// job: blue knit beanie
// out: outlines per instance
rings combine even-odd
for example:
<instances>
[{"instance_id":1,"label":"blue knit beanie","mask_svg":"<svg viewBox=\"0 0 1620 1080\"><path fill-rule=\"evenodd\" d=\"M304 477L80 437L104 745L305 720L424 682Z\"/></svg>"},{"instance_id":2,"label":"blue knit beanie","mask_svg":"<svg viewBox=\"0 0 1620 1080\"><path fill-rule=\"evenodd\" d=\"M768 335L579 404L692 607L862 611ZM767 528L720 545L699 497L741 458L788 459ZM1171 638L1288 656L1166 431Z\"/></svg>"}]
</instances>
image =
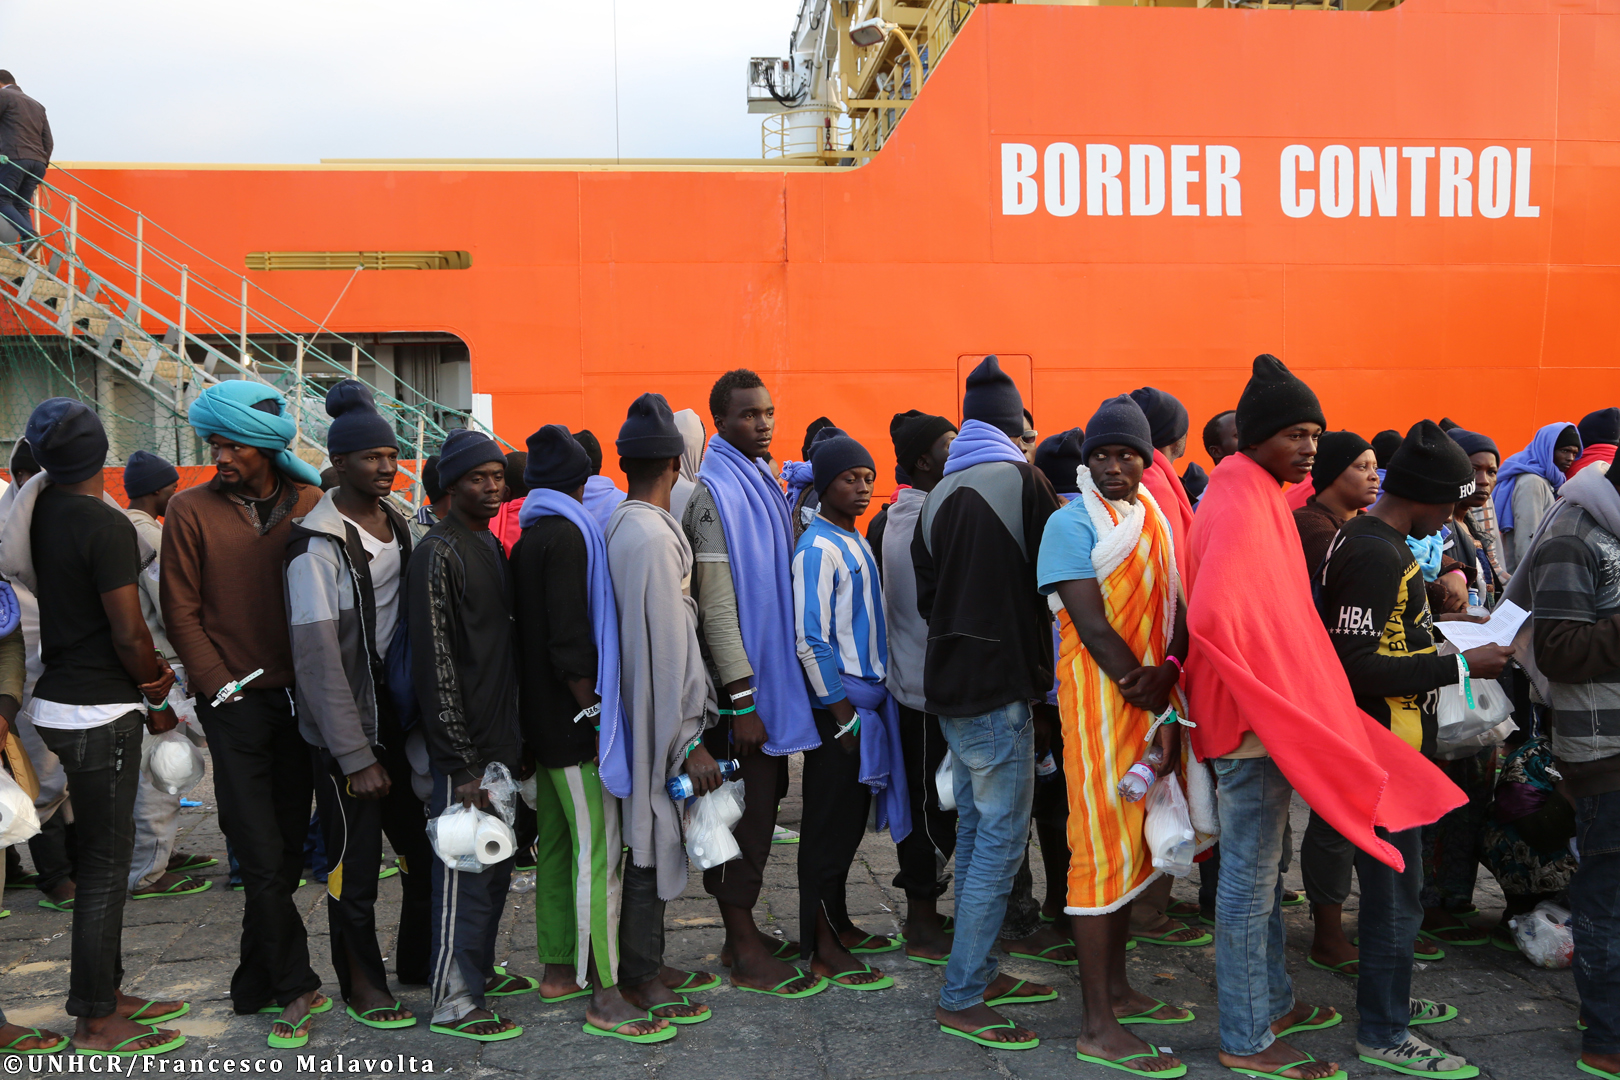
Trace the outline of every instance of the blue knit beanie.
<instances>
[{"instance_id":1,"label":"blue knit beanie","mask_svg":"<svg viewBox=\"0 0 1620 1080\"><path fill-rule=\"evenodd\" d=\"M824 431L819 433L811 448L811 458L814 474L813 487L818 496L843 472L859 467L875 470L875 464L870 454L860 443L846 435L840 434L828 437Z\"/></svg>"},{"instance_id":2,"label":"blue knit beanie","mask_svg":"<svg viewBox=\"0 0 1620 1080\"><path fill-rule=\"evenodd\" d=\"M686 448L684 437L675 423L673 413L664 395L655 393L644 393L632 402L616 441L616 448L621 457L651 459L682 456Z\"/></svg>"},{"instance_id":3,"label":"blue knit beanie","mask_svg":"<svg viewBox=\"0 0 1620 1080\"><path fill-rule=\"evenodd\" d=\"M450 430L443 442L439 457L438 478L441 486L447 489L473 468L491 462L505 465L505 455L497 443L483 432L461 428Z\"/></svg>"},{"instance_id":4,"label":"blue knit beanie","mask_svg":"<svg viewBox=\"0 0 1620 1080\"><path fill-rule=\"evenodd\" d=\"M56 484L74 484L85 480L104 467L108 450L108 439L98 415L81 401L57 396L40 403L29 417L25 436L39 465Z\"/></svg>"},{"instance_id":5,"label":"blue knit beanie","mask_svg":"<svg viewBox=\"0 0 1620 1080\"><path fill-rule=\"evenodd\" d=\"M1173 445L1188 433L1190 423L1188 413L1184 405L1171 394L1150 386L1132 391L1129 396L1138 403L1149 421L1152 441L1155 447L1165 447Z\"/></svg>"},{"instance_id":6,"label":"blue knit beanie","mask_svg":"<svg viewBox=\"0 0 1620 1080\"><path fill-rule=\"evenodd\" d=\"M377 411L372 393L364 384L352 379L345 379L333 386L326 395L326 412L334 419L329 427L326 440L328 453L334 455L381 447L399 448L398 439L392 425Z\"/></svg>"},{"instance_id":7,"label":"blue knit beanie","mask_svg":"<svg viewBox=\"0 0 1620 1080\"><path fill-rule=\"evenodd\" d=\"M137 498L154 493L171 483L178 483L179 475L174 465L158 455L142 450L137 450L127 459L123 479L124 491L129 498Z\"/></svg>"},{"instance_id":8,"label":"blue knit beanie","mask_svg":"<svg viewBox=\"0 0 1620 1080\"><path fill-rule=\"evenodd\" d=\"M1024 408L1020 393L1012 379L1001 370L998 358L990 354L967 376L962 404L963 420L978 420L997 428L1014 438L1021 436L1025 428Z\"/></svg>"},{"instance_id":9,"label":"blue knit beanie","mask_svg":"<svg viewBox=\"0 0 1620 1080\"><path fill-rule=\"evenodd\" d=\"M1122 394L1102 402L1086 426L1084 443L1080 447L1081 462L1088 461L1093 449L1110 445L1124 445L1137 450L1146 462L1151 462L1154 450L1149 421L1138 403L1129 395Z\"/></svg>"}]
</instances>

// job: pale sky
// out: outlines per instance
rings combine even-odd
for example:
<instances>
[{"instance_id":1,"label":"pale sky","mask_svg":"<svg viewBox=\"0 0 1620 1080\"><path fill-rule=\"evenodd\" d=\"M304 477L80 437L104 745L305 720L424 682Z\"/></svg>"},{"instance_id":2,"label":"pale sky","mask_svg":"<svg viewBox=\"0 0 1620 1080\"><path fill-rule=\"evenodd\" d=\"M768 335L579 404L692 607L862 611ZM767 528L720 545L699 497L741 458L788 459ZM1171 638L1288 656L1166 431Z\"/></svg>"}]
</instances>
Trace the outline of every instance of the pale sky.
<instances>
[{"instance_id":1,"label":"pale sky","mask_svg":"<svg viewBox=\"0 0 1620 1080\"><path fill-rule=\"evenodd\" d=\"M49 110L59 161L310 163L329 157L759 157L761 116L745 112L747 58L784 55L799 0L616 0L619 124L615 149L614 0L138 0L75 0L71 5L0 0L0 65Z\"/></svg>"}]
</instances>

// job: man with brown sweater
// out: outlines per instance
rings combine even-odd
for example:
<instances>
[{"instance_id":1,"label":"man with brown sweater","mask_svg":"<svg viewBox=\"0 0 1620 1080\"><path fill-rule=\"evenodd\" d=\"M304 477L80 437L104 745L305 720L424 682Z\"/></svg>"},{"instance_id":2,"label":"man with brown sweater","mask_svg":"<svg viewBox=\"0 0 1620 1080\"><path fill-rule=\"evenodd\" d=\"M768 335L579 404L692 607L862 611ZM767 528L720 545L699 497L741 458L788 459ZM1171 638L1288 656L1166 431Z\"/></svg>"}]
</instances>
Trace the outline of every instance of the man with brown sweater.
<instances>
[{"instance_id":1,"label":"man with brown sweater","mask_svg":"<svg viewBox=\"0 0 1620 1080\"><path fill-rule=\"evenodd\" d=\"M240 863L245 895L240 963L232 979L231 997L237 1014L250 1014L272 1005L283 1010L268 1040L272 1047L296 1047L308 1042L308 1016L329 1006L309 962L304 923L292 897L299 881L313 789L311 758L294 715L291 692L294 671L282 579L282 565L294 518L305 516L320 500L319 474L287 449L296 431L280 394L266 384L241 380L211 385L190 408L189 422L208 442L218 474L206 484L177 493L170 501L163 534L161 600L170 642L185 667L213 762L222 827Z\"/></svg>"}]
</instances>

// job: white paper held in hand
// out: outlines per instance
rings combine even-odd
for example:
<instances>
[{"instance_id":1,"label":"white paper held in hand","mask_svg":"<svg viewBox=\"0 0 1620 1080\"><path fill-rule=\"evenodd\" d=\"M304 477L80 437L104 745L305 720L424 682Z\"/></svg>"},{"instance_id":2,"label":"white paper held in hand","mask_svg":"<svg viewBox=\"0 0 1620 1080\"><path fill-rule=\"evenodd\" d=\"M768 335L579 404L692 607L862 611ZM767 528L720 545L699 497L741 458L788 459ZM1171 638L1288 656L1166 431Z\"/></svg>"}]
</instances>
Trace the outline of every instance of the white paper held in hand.
<instances>
[{"instance_id":1,"label":"white paper held in hand","mask_svg":"<svg viewBox=\"0 0 1620 1080\"><path fill-rule=\"evenodd\" d=\"M1463 652L1487 644L1511 646L1515 636L1528 615L1527 611L1513 602L1504 600L1493 611L1490 621L1483 624L1460 621L1436 622L1435 626L1447 640Z\"/></svg>"}]
</instances>

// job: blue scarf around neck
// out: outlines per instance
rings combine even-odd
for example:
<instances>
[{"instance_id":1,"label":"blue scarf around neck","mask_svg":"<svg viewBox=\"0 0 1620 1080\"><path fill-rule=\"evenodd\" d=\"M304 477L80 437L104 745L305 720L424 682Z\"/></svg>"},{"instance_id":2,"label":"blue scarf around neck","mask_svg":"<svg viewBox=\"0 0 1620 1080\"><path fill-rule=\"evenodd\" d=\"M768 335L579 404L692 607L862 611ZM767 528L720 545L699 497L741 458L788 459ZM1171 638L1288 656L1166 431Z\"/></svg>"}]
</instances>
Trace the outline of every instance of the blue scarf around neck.
<instances>
[{"instance_id":1,"label":"blue scarf around neck","mask_svg":"<svg viewBox=\"0 0 1620 1080\"><path fill-rule=\"evenodd\" d=\"M626 799L631 791L629 732L623 725L620 691L620 656L617 607L609 571L604 533L586 507L565 493L548 488L536 488L527 493L519 514L519 526L525 529L544 516L561 516L577 527L585 539L587 568L587 594L594 642L597 650L597 679L595 689L601 700L601 711L597 719L600 781L613 796Z\"/></svg>"},{"instance_id":2,"label":"blue scarf around neck","mask_svg":"<svg viewBox=\"0 0 1620 1080\"><path fill-rule=\"evenodd\" d=\"M737 602L739 627L744 648L754 673L755 703L767 732L766 753L782 756L820 746L806 691L803 670L797 653L790 559L794 543L789 507L780 487L754 462L717 434L711 437L698 476L708 489L720 515Z\"/></svg>"},{"instance_id":3,"label":"blue scarf around neck","mask_svg":"<svg viewBox=\"0 0 1620 1080\"><path fill-rule=\"evenodd\" d=\"M1519 477L1526 474L1542 477L1557 493L1566 477L1557 466L1554 457L1557 442L1564 429L1575 426L1563 421L1542 426L1525 448L1502 461L1492 493L1498 526L1503 531L1513 530L1516 524L1513 506L1513 495ZM1540 522L1526 522L1528 529L1534 530ZM1577 442L1577 452L1582 448Z\"/></svg>"},{"instance_id":4,"label":"blue scarf around neck","mask_svg":"<svg viewBox=\"0 0 1620 1080\"><path fill-rule=\"evenodd\" d=\"M587 478L583 495L583 504L604 533L613 512L626 497L626 493L622 491L607 477L598 474Z\"/></svg>"},{"instance_id":5,"label":"blue scarf around neck","mask_svg":"<svg viewBox=\"0 0 1620 1080\"><path fill-rule=\"evenodd\" d=\"M967 420L962 426L950 448L943 474L948 475L976 465L991 462L1027 463L1027 458L1006 433L983 421Z\"/></svg>"}]
</instances>

